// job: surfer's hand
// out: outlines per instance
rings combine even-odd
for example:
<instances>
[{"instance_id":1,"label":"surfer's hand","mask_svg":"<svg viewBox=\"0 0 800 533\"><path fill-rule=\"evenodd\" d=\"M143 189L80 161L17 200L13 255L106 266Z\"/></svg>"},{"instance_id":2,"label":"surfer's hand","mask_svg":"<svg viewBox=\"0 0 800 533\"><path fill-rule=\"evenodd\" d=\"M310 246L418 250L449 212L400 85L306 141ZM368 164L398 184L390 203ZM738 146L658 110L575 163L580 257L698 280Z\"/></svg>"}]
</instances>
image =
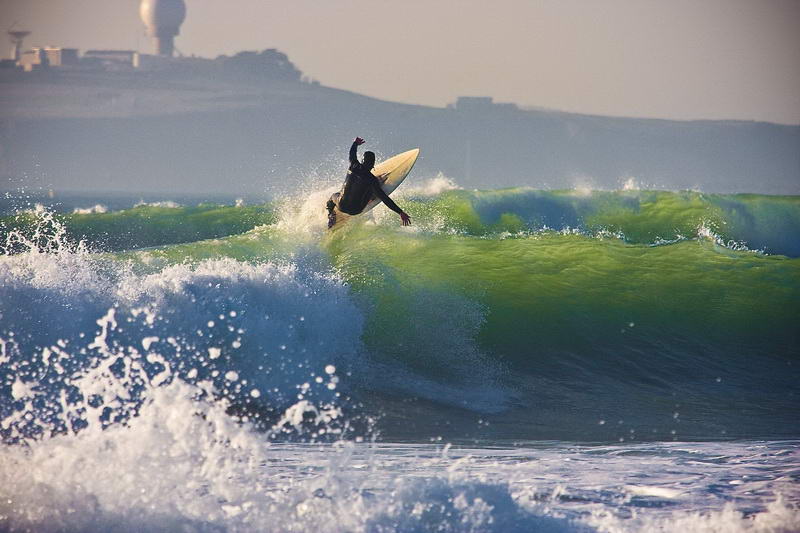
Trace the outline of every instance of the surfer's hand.
<instances>
[{"instance_id":1,"label":"surfer's hand","mask_svg":"<svg viewBox=\"0 0 800 533\"><path fill-rule=\"evenodd\" d=\"M356 145L361 145L365 143L365 140L360 137L356 137L354 141Z\"/></svg>"},{"instance_id":2,"label":"surfer's hand","mask_svg":"<svg viewBox=\"0 0 800 533\"><path fill-rule=\"evenodd\" d=\"M410 226L411 224L411 220L409 216L404 212L400 213L400 215L402 221L402 225L405 226Z\"/></svg>"}]
</instances>

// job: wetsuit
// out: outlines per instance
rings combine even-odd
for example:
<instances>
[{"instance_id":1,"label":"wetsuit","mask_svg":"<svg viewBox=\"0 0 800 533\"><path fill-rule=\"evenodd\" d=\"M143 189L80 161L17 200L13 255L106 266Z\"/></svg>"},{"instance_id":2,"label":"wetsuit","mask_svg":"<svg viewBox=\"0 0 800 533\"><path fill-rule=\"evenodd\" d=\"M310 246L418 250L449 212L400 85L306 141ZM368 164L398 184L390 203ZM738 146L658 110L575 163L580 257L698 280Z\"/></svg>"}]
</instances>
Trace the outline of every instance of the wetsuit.
<instances>
[{"instance_id":1,"label":"wetsuit","mask_svg":"<svg viewBox=\"0 0 800 533\"><path fill-rule=\"evenodd\" d=\"M362 212L368 203L375 197L379 198L385 205L398 214L404 213L397 205L381 188L381 182L372 174L371 169L366 168L357 158L357 145L356 141L351 146L349 155L350 167L341 193L334 194L329 202L329 210L334 203L340 211L352 215L356 215Z\"/></svg>"}]
</instances>

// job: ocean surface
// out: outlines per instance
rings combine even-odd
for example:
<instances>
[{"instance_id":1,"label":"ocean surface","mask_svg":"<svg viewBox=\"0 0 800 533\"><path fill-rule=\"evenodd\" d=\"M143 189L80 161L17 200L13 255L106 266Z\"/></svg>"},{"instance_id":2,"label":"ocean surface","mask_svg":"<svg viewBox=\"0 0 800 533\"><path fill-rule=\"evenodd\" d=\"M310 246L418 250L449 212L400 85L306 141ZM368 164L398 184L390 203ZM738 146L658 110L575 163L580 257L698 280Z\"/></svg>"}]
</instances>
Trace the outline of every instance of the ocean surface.
<instances>
[{"instance_id":1,"label":"ocean surface","mask_svg":"<svg viewBox=\"0 0 800 533\"><path fill-rule=\"evenodd\" d=\"M637 190L465 190L441 177L403 185L395 197L414 220L408 229L384 206L334 232L326 232L324 202L336 186L327 183L273 199L6 194L0 207L0 531L291 531L800 532L800 197Z\"/></svg>"}]
</instances>

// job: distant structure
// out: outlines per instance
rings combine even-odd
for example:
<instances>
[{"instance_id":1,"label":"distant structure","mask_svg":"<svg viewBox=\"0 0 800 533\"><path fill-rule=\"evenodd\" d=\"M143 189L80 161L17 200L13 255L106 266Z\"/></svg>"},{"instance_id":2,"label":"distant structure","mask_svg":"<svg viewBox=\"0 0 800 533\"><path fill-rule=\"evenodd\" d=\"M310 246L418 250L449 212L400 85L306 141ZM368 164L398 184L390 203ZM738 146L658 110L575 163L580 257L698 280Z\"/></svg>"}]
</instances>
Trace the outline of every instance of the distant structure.
<instances>
[{"instance_id":1,"label":"distant structure","mask_svg":"<svg viewBox=\"0 0 800 533\"><path fill-rule=\"evenodd\" d=\"M19 61L21 57L22 53L22 44L24 40L31 32L22 30L11 30L7 32L13 45L11 54L14 61Z\"/></svg>"},{"instance_id":2,"label":"distant structure","mask_svg":"<svg viewBox=\"0 0 800 533\"><path fill-rule=\"evenodd\" d=\"M140 6L140 16L146 27L149 35L155 38L156 55L172 57L174 52L174 37L179 34L179 29L186 16L186 6L184 0L142 0Z\"/></svg>"},{"instance_id":3,"label":"distant structure","mask_svg":"<svg viewBox=\"0 0 800 533\"><path fill-rule=\"evenodd\" d=\"M511 111L515 111L519 109L515 103L500 103L494 102L492 97L481 97L459 96L454 104L449 104L447 108L455 109L459 111L473 112L478 111L495 111L501 109Z\"/></svg>"},{"instance_id":4,"label":"distant structure","mask_svg":"<svg viewBox=\"0 0 800 533\"><path fill-rule=\"evenodd\" d=\"M84 55L84 61L91 61L107 69L114 70L130 68L135 66L135 61L137 56L137 52L133 50L99 50L93 49L87 51Z\"/></svg>"},{"instance_id":5,"label":"distant structure","mask_svg":"<svg viewBox=\"0 0 800 533\"><path fill-rule=\"evenodd\" d=\"M456 109L467 109L486 108L491 107L494 103L492 97L477 97L461 96L458 97L455 105Z\"/></svg>"},{"instance_id":6,"label":"distant structure","mask_svg":"<svg viewBox=\"0 0 800 533\"><path fill-rule=\"evenodd\" d=\"M79 53L78 49L74 48L56 47L51 46L43 48L47 58L47 63L52 67L58 67L78 64L79 60Z\"/></svg>"},{"instance_id":7,"label":"distant structure","mask_svg":"<svg viewBox=\"0 0 800 533\"><path fill-rule=\"evenodd\" d=\"M22 53L17 61L17 65L23 68L24 71L29 72L39 69L53 67L60 67L73 65L77 65L79 61L79 57L78 50L74 48L50 47L35 47Z\"/></svg>"},{"instance_id":8,"label":"distant structure","mask_svg":"<svg viewBox=\"0 0 800 533\"><path fill-rule=\"evenodd\" d=\"M30 72L34 70L45 69L49 67L49 59L46 54L45 49L41 47L35 47L26 51L21 54L17 64L24 69L25 72Z\"/></svg>"}]
</instances>

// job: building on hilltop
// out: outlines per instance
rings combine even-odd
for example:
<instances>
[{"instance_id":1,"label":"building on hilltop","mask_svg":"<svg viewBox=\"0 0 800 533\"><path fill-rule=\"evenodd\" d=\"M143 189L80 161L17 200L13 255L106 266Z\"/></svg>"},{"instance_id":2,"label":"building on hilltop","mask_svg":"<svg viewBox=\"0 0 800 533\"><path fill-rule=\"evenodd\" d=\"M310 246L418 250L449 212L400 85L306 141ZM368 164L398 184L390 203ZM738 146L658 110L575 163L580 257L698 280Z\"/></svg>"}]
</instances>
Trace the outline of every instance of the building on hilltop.
<instances>
[{"instance_id":1,"label":"building on hilltop","mask_svg":"<svg viewBox=\"0 0 800 533\"><path fill-rule=\"evenodd\" d=\"M74 65L78 64L79 60L78 48L50 47L43 48L50 67L56 67Z\"/></svg>"},{"instance_id":2,"label":"building on hilltop","mask_svg":"<svg viewBox=\"0 0 800 533\"><path fill-rule=\"evenodd\" d=\"M17 60L17 65L23 68L25 72L30 72L36 69L46 68L48 65L49 67L48 60L43 48L35 47L32 49L21 53L18 62Z\"/></svg>"},{"instance_id":3,"label":"building on hilltop","mask_svg":"<svg viewBox=\"0 0 800 533\"><path fill-rule=\"evenodd\" d=\"M117 68L131 68L135 66L135 59L138 53L132 50L88 50L83 56L84 62L95 62L106 68L114 69Z\"/></svg>"},{"instance_id":4,"label":"building on hilltop","mask_svg":"<svg viewBox=\"0 0 800 533\"><path fill-rule=\"evenodd\" d=\"M461 96L457 98L454 108L460 110L466 110L488 108L493 105L493 97L475 97Z\"/></svg>"},{"instance_id":5,"label":"building on hilltop","mask_svg":"<svg viewBox=\"0 0 800 533\"><path fill-rule=\"evenodd\" d=\"M17 65L21 67L27 72L37 69L52 67L59 67L79 64L79 58L78 49L48 46L49 47L35 47L21 54Z\"/></svg>"},{"instance_id":6,"label":"building on hilltop","mask_svg":"<svg viewBox=\"0 0 800 533\"><path fill-rule=\"evenodd\" d=\"M485 111L502 109L503 110L517 110L518 108L516 104L512 103L498 103L494 102L492 97L481 97L459 96L454 104L450 104L446 107L460 111Z\"/></svg>"}]
</instances>

